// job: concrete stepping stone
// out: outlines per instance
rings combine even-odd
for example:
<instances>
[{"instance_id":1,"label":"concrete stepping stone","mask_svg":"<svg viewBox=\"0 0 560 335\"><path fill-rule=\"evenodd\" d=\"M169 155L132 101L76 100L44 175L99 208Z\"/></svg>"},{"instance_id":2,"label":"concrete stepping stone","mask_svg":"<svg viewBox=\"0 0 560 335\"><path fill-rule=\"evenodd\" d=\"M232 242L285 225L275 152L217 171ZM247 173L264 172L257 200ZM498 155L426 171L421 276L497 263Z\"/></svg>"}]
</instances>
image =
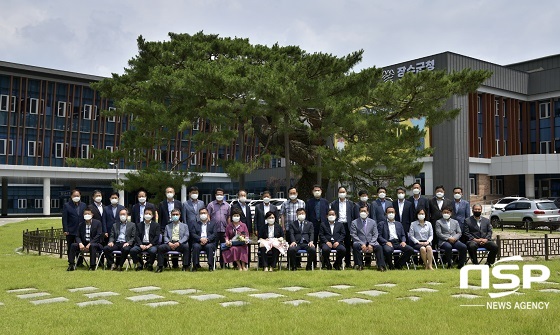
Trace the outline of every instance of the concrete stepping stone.
<instances>
[{"instance_id":1,"label":"concrete stepping stone","mask_svg":"<svg viewBox=\"0 0 560 335\"><path fill-rule=\"evenodd\" d=\"M199 293L203 291L195 289L194 289L182 289L178 290L173 290L168 292L181 295L186 295L195 293Z\"/></svg>"},{"instance_id":2,"label":"concrete stepping stone","mask_svg":"<svg viewBox=\"0 0 560 335\"><path fill-rule=\"evenodd\" d=\"M450 296L456 298L460 298L473 299L478 298L481 296L470 294L455 294Z\"/></svg>"},{"instance_id":3,"label":"concrete stepping stone","mask_svg":"<svg viewBox=\"0 0 560 335\"><path fill-rule=\"evenodd\" d=\"M284 304L290 304L288 305L298 306L302 304L306 304L310 303L309 301L305 300L292 300L290 301L285 301Z\"/></svg>"},{"instance_id":4,"label":"concrete stepping stone","mask_svg":"<svg viewBox=\"0 0 560 335\"><path fill-rule=\"evenodd\" d=\"M2 302L0 302L0 306L4 306L4 303Z\"/></svg>"},{"instance_id":5,"label":"concrete stepping stone","mask_svg":"<svg viewBox=\"0 0 560 335\"><path fill-rule=\"evenodd\" d=\"M208 300L225 298L225 296L217 294L207 294L205 295L189 296L193 299L200 301L204 301Z\"/></svg>"},{"instance_id":6,"label":"concrete stepping stone","mask_svg":"<svg viewBox=\"0 0 560 335\"><path fill-rule=\"evenodd\" d=\"M105 292L98 292L94 293L84 294L87 298L97 298L101 297L116 296L121 294L114 292L107 291Z\"/></svg>"},{"instance_id":7,"label":"concrete stepping stone","mask_svg":"<svg viewBox=\"0 0 560 335\"><path fill-rule=\"evenodd\" d=\"M369 300L360 298L351 298L347 299L343 299L338 301L341 302L352 305L357 304L361 304L370 303L373 301Z\"/></svg>"},{"instance_id":8,"label":"concrete stepping stone","mask_svg":"<svg viewBox=\"0 0 560 335\"><path fill-rule=\"evenodd\" d=\"M112 303L111 301L105 300L101 299L103 300L97 300L89 301L78 303L76 304L80 307L86 307L96 305L111 305Z\"/></svg>"},{"instance_id":9,"label":"concrete stepping stone","mask_svg":"<svg viewBox=\"0 0 560 335\"><path fill-rule=\"evenodd\" d=\"M161 302L156 302L144 304L147 306L153 307L170 306L179 304L179 302L175 301L165 301Z\"/></svg>"},{"instance_id":10,"label":"concrete stepping stone","mask_svg":"<svg viewBox=\"0 0 560 335\"><path fill-rule=\"evenodd\" d=\"M387 294L387 292L376 290L369 290L365 291L361 291L356 293L367 295L369 296L376 297L385 294Z\"/></svg>"},{"instance_id":11,"label":"concrete stepping stone","mask_svg":"<svg viewBox=\"0 0 560 335\"><path fill-rule=\"evenodd\" d=\"M435 285L433 286L437 285L441 285L443 283L437 282L428 282L425 284L430 285Z\"/></svg>"},{"instance_id":12,"label":"concrete stepping stone","mask_svg":"<svg viewBox=\"0 0 560 335\"><path fill-rule=\"evenodd\" d=\"M152 286L145 286L147 287L143 287L133 288L129 289L130 291L138 293L152 291L158 290L162 289L160 287Z\"/></svg>"},{"instance_id":13,"label":"concrete stepping stone","mask_svg":"<svg viewBox=\"0 0 560 335\"><path fill-rule=\"evenodd\" d=\"M146 294L148 295L143 295L128 297L125 299L136 302L139 301L145 301L150 300L161 299L165 297L159 295L153 294Z\"/></svg>"},{"instance_id":14,"label":"concrete stepping stone","mask_svg":"<svg viewBox=\"0 0 560 335\"><path fill-rule=\"evenodd\" d=\"M468 285L466 289L471 290L481 290L482 288L480 286ZM460 287L456 287L454 288L461 289Z\"/></svg>"},{"instance_id":15,"label":"concrete stepping stone","mask_svg":"<svg viewBox=\"0 0 560 335\"><path fill-rule=\"evenodd\" d=\"M87 292L94 291L98 290L98 288L90 286L86 287L82 287L78 288L68 289L68 291L73 293L76 292Z\"/></svg>"},{"instance_id":16,"label":"concrete stepping stone","mask_svg":"<svg viewBox=\"0 0 560 335\"><path fill-rule=\"evenodd\" d=\"M384 283L375 285L377 287L388 287L390 288L398 286L396 285L398 284L390 283Z\"/></svg>"},{"instance_id":17,"label":"concrete stepping stone","mask_svg":"<svg viewBox=\"0 0 560 335\"><path fill-rule=\"evenodd\" d=\"M560 283L547 281L543 281L545 282L538 282L536 283L543 284L556 285L560 285Z\"/></svg>"},{"instance_id":18,"label":"concrete stepping stone","mask_svg":"<svg viewBox=\"0 0 560 335\"><path fill-rule=\"evenodd\" d=\"M55 298L46 299L42 300L38 300L30 301L31 303L35 305L46 304L61 302L65 302L69 301L67 298L63 297L57 297Z\"/></svg>"},{"instance_id":19,"label":"concrete stepping stone","mask_svg":"<svg viewBox=\"0 0 560 335\"><path fill-rule=\"evenodd\" d=\"M556 293L560 293L560 290L558 289L554 289L550 288L552 289L544 289L538 290L541 292Z\"/></svg>"},{"instance_id":20,"label":"concrete stepping stone","mask_svg":"<svg viewBox=\"0 0 560 335\"><path fill-rule=\"evenodd\" d=\"M309 293L306 295L318 298L327 298L336 296L340 296L340 294L327 291L321 291L317 292Z\"/></svg>"},{"instance_id":21,"label":"concrete stepping stone","mask_svg":"<svg viewBox=\"0 0 560 335\"><path fill-rule=\"evenodd\" d=\"M239 288L234 288L226 289L226 291L234 293L239 293L252 292L257 291L256 289L247 287L237 287Z\"/></svg>"},{"instance_id":22,"label":"concrete stepping stone","mask_svg":"<svg viewBox=\"0 0 560 335\"><path fill-rule=\"evenodd\" d=\"M409 290L411 292L438 292L438 290L429 288L418 288Z\"/></svg>"},{"instance_id":23,"label":"concrete stepping stone","mask_svg":"<svg viewBox=\"0 0 560 335\"><path fill-rule=\"evenodd\" d=\"M258 294L250 294L249 296L261 299L270 299L284 297L284 295L275 293L262 293Z\"/></svg>"},{"instance_id":24,"label":"concrete stepping stone","mask_svg":"<svg viewBox=\"0 0 560 335\"><path fill-rule=\"evenodd\" d=\"M20 289L15 289L5 291L8 293L20 293L36 291L38 290L35 288L22 288Z\"/></svg>"},{"instance_id":25,"label":"concrete stepping stone","mask_svg":"<svg viewBox=\"0 0 560 335\"><path fill-rule=\"evenodd\" d=\"M284 287L279 289L288 291L292 292L295 292L306 288L297 286L292 286L290 287Z\"/></svg>"},{"instance_id":26,"label":"concrete stepping stone","mask_svg":"<svg viewBox=\"0 0 560 335\"><path fill-rule=\"evenodd\" d=\"M220 303L221 306L226 307L231 307L247 305L249 303L242 301L229 301L231 302L226 302Z\"/></svg>"},{"instance_id":27,"label":"concrete stepping stone","mask_svg":"<svg viewBox=\"0 0 560 335\"><path fill-rule=\"evenodd\" d=\"M406 297L401 297L396 299L399 300L406 300L417 301L421 299L420 297L414 296L408 296Z\"/></svg>"},{"instance_id":28,"label":"concrete stepping stone","mask_svg":"<svg viewBox=\"0 0 560 335\"><path fill-rule=\"evenodd\" d=\"M32 293L17 295L18 298L23 299L30 299L42 297L46 296L50 296L52 294L45 292L39 292L37 293Z\"/></svg>"},{"instance_id":29,"label":"concrete stepping stone","mask_svg":"<svg viewBox=\"0 0 560 335\"><path fill-rule=\"evenodd\" d=\"M348 289L353 287L355 286L345 285L334 285L329 287L332 287L330 288L339 289Z\"/></svg>"}]
</instances>

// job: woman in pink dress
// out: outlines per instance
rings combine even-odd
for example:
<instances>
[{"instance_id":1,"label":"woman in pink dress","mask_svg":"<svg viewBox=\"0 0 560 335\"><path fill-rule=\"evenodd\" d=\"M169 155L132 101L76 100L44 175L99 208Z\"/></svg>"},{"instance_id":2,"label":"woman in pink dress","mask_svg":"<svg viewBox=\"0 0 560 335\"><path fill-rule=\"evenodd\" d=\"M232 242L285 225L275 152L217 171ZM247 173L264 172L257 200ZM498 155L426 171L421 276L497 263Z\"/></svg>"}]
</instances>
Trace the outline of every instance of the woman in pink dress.
<instances>
[{"instance_id":1,"label":"woman in pink dress","mask_svg":"<svg viewBox=\"0 0 560 335\"><path fill-rule=\"evenodd\" d=\"M240 210L234 209L231 215L231 222L227 225L225 235L227 249L223 251L224 263L236 263L240 271L247 271L248 253L249 234L247 226L244 223L240 222Z\"/></svg>"}]
</instances>

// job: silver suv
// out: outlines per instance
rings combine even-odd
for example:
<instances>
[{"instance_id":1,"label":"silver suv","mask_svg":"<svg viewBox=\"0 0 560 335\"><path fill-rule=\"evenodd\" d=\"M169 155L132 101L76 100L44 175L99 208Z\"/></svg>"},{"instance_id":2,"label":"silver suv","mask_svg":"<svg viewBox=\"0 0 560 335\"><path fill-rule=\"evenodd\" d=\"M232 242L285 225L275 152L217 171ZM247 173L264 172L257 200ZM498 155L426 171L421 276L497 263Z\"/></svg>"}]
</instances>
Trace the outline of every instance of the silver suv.
<instances>
[{"instance_id":1,"label":"silver suv","mask_svg":"<svg viewBox=\"0 0 560 335\"><path fill-rule=\"evenodd\" d=\"M494 202L491 206L491 209L492 211L496 209L501 209L505 207L509 204L514 201L521 200L529 200L528 198L516 196L509 196L499 199L495 204Z\"/></svg>"},{"instance_id":2,"label":"silver suv","mask_svg":"<svg viewBox=\"0 0 560 335\"><path fill-rule=\"evenodd\" d=\"M491 214L491 220L494 227L504 224L508 225L523 226L533 229L540 226L547 226L551 229L560 227L560 211L553 201L547 200L531 200L525 199L511 202L501 209L494 209Z\"/></svg>"}]
</instances>

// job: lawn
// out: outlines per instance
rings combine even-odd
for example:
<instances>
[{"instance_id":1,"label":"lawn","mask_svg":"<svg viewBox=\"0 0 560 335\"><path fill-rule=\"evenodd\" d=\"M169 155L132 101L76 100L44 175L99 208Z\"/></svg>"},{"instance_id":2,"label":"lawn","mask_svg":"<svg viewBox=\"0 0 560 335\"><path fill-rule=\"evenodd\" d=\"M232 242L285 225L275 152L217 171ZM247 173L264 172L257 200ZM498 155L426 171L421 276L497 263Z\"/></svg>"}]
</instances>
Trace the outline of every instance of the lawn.
<instances>
[{"instance_id":1,"label":"lawn","mask_svg":"<svg viewBox=\"0 0 560 335\"><path fill-rule=\"evenodd\" d=\"M560 303L560 293L538 291L542 289L560 290L560 261L538 261L550 268L551 274L547 284L533 284L532 289L519 289L524 294L495 299L488 298L488 290L459 290L459 270L411 270L380 272L370 270L320 271L276 272L219 270L212 273L206 272L188 273L168 270L161 274L131 271L121 272L101 271L91 272L83 270L66 272L67 260L47 255L18 254L14 250L21 245L21 231L27 229L60 227L60 219L47 220L32 220L0 226L0 316L0 334L44 334L159 333L288 334L356 334L419 333L440 334L452 332L506 334L558 334L560 327L557 321ZM50 304L34 305L27 299L21 299L7 290L33 288L51 295L39 299L65 297L69 301ZM94 285L96 292L112 291L119 294L103 298L114 304L79 307L77 303L93 300L84 296L84 292L69 292L69 289ZM547 310L492 310L486 308L486 302L505 302L549 302ZM125 299L143 294L155 294L164 297L153 301L135 302ZM220 294L222 298L205 301L198 301L190 297L202 294ZM358 297L372 302L366 304L349 305L338 300ZM158 286L159 290L136 294L128 289L144 286ZM144 304L159 301L177 301L177 305L152 308ZM325 290L339 295L320 299L306 294ZM261 293L275 293L283 296L265 300L248 295ZM195 289L202 292L180 295L169 291L181 289ZM226 290L238 287L250 287L254 292L234 293ZM221 307L220 302L243 301L243 306ZM460 293L478 295L476 299L456 298L450 296ZM298 306L288 305L283 302L302 299L310 302ZM385 292L373 297L360 292L371 290ZM431 288L437 292L409 292L418 288ZM469 279L471 285L480 285L478 274ZM303 288L294 292L281 289L290 286L298 286ZM485 305L482 307L461 307L466 304ZM350 288L332 288L333 285L348 285ZM412 296L421 298L415 302L406 297ZM397 285L392 287L376 285L388 283Z\"/></svg>"}]
</instances>

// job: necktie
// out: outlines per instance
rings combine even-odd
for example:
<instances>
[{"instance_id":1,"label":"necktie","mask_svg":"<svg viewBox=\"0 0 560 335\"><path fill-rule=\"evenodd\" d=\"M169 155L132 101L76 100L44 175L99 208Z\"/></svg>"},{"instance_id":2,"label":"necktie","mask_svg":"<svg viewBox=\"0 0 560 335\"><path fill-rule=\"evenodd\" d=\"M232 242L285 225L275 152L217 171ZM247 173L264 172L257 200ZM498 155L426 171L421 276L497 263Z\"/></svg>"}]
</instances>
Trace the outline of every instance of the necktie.
<instances>
[{"instance_id":1,"label":"necktie","mask_svg":"<svg viewBox=\"0 0 560 335\"><path fill-rule=\"evenodd\" d=\"M367 233L367 221L365 220L363 221L364 227L364 233Z\"/></svg>"}]
</instances>

